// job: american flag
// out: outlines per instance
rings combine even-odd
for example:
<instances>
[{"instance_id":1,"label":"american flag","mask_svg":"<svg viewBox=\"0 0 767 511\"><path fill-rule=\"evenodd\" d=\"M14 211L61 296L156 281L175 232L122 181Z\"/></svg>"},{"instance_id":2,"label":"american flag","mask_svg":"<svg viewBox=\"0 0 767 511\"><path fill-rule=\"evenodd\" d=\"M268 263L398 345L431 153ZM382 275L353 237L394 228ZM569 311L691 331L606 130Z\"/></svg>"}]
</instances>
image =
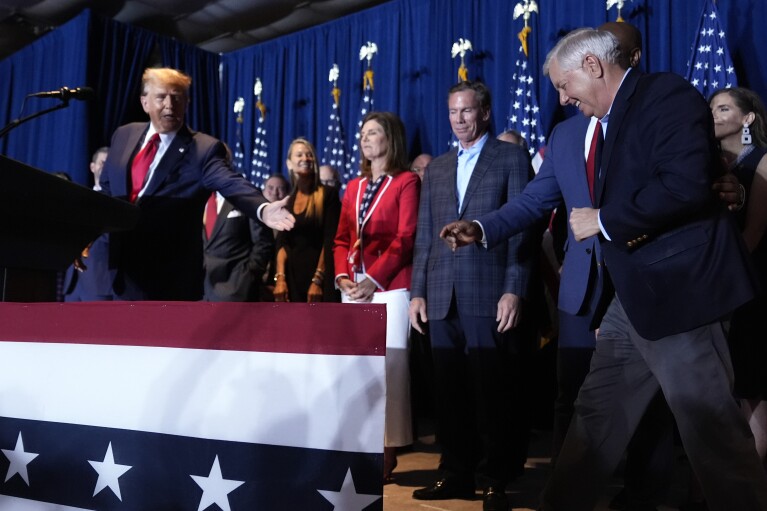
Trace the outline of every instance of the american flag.
<instances>
[{"instance_id":1,"label":"american flag","mask_svg":"<svg viewBox=\"0 0 767 511\"><path fill-rule=\"evenodd\" d=\"M4 394L0 409L0 509L18 511L109 511L196 510L251 511L255 509L382 510L383 421L385 396L384 360L386 316L384 306L353 307L345 304L264 306L260 304L134 303L28 304L0 303L0 356L5 363L0 379Z\"/></svg>"},{"instance_id":2,"label":"american flag","mask_svg":"<svg viewBox=\"0 0 767 511\"><path fill-rule=\"evenodd\" d=\"M720 25L718 12L712 0L705 0L698 30L692 45L691 56L688 65L687 80L707 98L717 89L737 86L737 78L730 54L726 43L725 32Z\"/></svg>"},{"instance_id":3,"label":"american flag","mask_svg":"<svg viewBox=\"0 0 767 511\"><path fill-rule=\"evenodd\" d=\"M344 180L347 181L346 176L350 174L352 167L346 147L345 135L340 115L340 105L334 101L330 115L324 150L323 148L322 164L331 166L337 169L341 169L344 176ZM346 184L345 182L341 185L345 188Z\"/></svg>"},{"instance_id":4,"label":"american flag","mask_svg":"<svg viewBox=\"0 0 767 511\"><path fill-rule=\"evenodd\" d=\"M507 120L507 129L517 130L526 141L531 158L544 144L546 137L542 134L539 109L534 88L534 80L528 68L528 60L522 45L520 44L514 72L512 78L513 82L510 91L511 98Z\"/></svg>"},{"instance_id":5,"label":"american flag","mask_svg":"<svg viewBox=\"0 0 767 511\"><path fill-rule=\"evenodd\" d=\"M268 162L268 148L266 140L267 132L265 120L265 116L260 116L257 122L256 131L254 139L254 147L252 155L251 168L251 174L250 179L256 187L263 188L265 182L270 175L270 166Z\"/></svg>"},{"instance_id":6,"label":"american flag","mask_svg":"<svg viewBox=\"0 0 767 511\"><path fill-rule=\"evenodd\" d=\"M339 170L345 176L351 172L351 163L348 154L343 126L341 119L340 99L341 91L337 86L337 80L339 76L339 69L337 64L333 64L329 74L329 80L333 85L331 92L333 99L332 108L328 125L328 133L325 140L325 145L323 150L322 165L331 165L334 169ZM345 179L341 186L345 190L347 180Z\"/></svg>"},{"instance_id":7,"label":"american flag","mask_svg":"<svg viewBox=\"0 0 767 511\"><path fill-rule=\"evenodd\" d=\"M244 175L246 174L244 166L244 145L242 135L242 125L244 121L242 113L244 109L245 101L243 97L239 97L235 102L234 107L234 113L237 114L236 121L236 138L232 164L240 173Z\"/></svg>"},{"instance_id":8,"label":"american flag","mask_svg":"<svg viewBox=\"0 0 767 511\"><path fill-rule=\"evenodd\" d=\"M350 158L350 165L344 169L343 178L344 183L347 183L358 175L360 166L360 131L362 127L362 121L369 112L374 111L374 89L373 78L374 74L371 63L373 57L377 51L377 44L369 42L360 48L360 60L367 60L367 68L363 75L363 91L360 103L360 112L354 137L354 141Z\"/></svg>"},{"instance_id":9,"label":"american flag","mask_svg":"<svg viewBox=\"0 0 767 511\"><path fill-rule=\"evenodd\" d=\"M267 132L265 120L266 116L266 106L261 100L262 86L260 78L256 78L254 86L254 95L257 99L255 106L259 113L255 132L251 165L251 174L250 179L257 188L261 189L270 175L270 166L268 162L268 148L266 140Z\"/></svg>"}]
</instances>

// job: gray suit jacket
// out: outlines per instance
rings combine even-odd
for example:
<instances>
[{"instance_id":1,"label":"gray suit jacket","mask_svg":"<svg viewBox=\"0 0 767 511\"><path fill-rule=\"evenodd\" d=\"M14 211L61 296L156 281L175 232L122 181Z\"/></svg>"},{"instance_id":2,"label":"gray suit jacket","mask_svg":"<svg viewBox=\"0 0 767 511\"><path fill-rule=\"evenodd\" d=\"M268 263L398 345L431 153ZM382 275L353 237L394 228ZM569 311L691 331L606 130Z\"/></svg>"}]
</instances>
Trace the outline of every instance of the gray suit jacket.
<instances>
[{"instance_id":1,"label":"gray suit jacket","mask_svg":"<svg viewBox=\"0 0 767 511\"><path fill-rule=\"evenodd\" d=\"M522 192L532 173L528 157L523 148L490 137L483 148L469 182L461 212L457 210L458 201L456 188L457 148L432 160L424 179L419 206L411 297L425 298L429 319L443 319L447 314L454 291L459 310L474 316L495 317L501 294L511 293L527 299L530 290L531 273L538 264L539 237L534 235L535 229L525 231L489 250L476 246L471 246L452 252L438 235L442 227L458 219L473 219L499 208L512 197Z\"/></svg>"}]
</instances>

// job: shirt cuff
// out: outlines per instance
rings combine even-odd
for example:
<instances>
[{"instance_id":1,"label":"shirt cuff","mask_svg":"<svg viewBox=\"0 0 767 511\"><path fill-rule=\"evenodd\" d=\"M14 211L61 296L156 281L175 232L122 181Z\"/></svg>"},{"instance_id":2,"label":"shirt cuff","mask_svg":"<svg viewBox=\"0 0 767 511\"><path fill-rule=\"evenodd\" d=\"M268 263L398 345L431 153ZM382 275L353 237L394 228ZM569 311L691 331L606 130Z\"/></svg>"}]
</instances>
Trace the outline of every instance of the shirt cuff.
<instances>
[{"instance_id":1,"label":"shirt cuff","mask_svg":"<svg viewBox=\"0 0 767 511\"><path fill-rule=\"evenodd\" d=\"M264 223L262 217L263 208L267 206L270 203L266 202L268 203L261 204L258 208L257 211L257 218L260 222Z\"/></svg>"},{"instance_id":2,"label":"shirt cuff","mask_svg":"<svg viewBox=\"0 0 767 511\"><path fill-rule=\"evenodd\" d=\"M473 220L473 223L477 224L479 227L482 233L482 237L480 241L480 242L483 247L483 248L487 249L487 241L484 228L481 223L477 220Z\"/></svg>"},{"instance_id":3,"label":"shirt cuff","mask_svg":"<svg viewBox=\"0 0 767 511\"><path fill-rule=\"evenodd\" d=\"M606 231L602 223L601 218L601 210L597 210L598 214L597 218L598 220L599 228L602 234L608 241L612 241L610 237Z\"/></svg>"}]
</instances>

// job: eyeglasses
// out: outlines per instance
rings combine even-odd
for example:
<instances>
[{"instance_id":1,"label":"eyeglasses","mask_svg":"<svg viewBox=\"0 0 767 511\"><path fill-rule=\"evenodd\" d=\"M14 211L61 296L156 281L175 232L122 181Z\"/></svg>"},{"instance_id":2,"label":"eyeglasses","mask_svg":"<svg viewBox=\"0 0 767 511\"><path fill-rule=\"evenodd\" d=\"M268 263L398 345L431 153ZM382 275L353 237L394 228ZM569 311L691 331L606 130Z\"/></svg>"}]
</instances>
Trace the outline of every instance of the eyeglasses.
<instances>
[{"instance_id":1,"label":"eyeglasses","mask_svg":"<svg viewBox=\"0 0 767 511\"><path fill-rule=\"evenodd\" d=\"M419 173L423 171L423 168L419 167L412 167L410 170L415 173Z\"/></svg>"}]
</instances>

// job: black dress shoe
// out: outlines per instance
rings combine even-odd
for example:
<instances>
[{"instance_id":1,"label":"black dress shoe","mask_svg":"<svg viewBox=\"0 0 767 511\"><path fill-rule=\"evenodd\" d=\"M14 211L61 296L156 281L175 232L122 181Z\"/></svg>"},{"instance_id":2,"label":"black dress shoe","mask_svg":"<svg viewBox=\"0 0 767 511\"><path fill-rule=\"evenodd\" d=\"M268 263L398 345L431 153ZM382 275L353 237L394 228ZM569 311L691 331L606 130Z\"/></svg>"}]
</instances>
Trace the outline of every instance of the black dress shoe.
<instances>
[{"instance_id":1,"label":"black dress shoe","mask_svg":"<svg viewBox=\"0 0 767 511\"><path fill-rule=\"evenodd\" d=\"M483 492L483 511L508 511L509 506L507 497L503 489L492 487L488 487Z\"/></svg>"},{"instance_id":2,"label":"black dress shoe","mask_svg":"<svg viewBox=\"0 0 767 511\"><path fill-rule=\"evenodd\" d=\"M453 480L446 478L442 478L431 486L419 489L413 492L413 498L419 500L442 500L460 498L466 499L474 497L474 488L473 484Z\"/></svg>"}]
</instances>

